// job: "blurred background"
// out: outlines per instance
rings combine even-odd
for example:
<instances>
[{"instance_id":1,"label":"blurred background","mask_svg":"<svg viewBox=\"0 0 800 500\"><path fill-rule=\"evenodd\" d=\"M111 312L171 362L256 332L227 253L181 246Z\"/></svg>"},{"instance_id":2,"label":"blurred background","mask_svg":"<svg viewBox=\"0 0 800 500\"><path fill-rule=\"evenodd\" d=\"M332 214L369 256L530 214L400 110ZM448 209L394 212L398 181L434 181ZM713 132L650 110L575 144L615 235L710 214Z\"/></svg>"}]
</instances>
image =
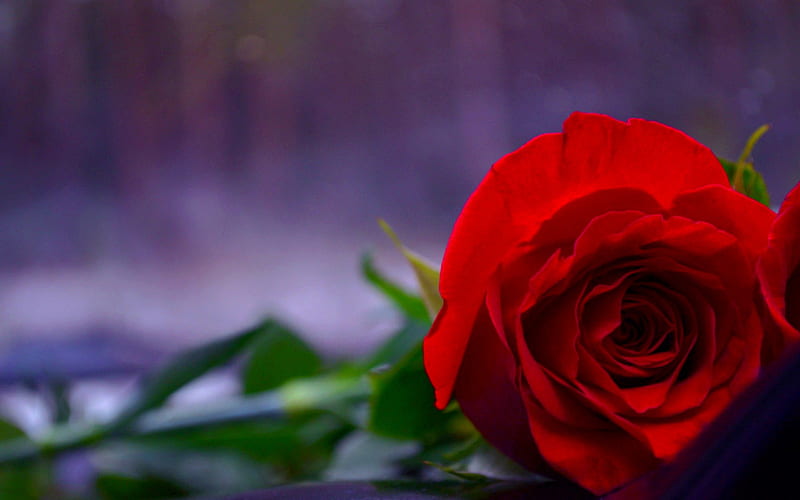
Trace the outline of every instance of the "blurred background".
<instances>
[{"instance_id":1,"label":"blurred background","mask_svg":"<svg viewBox=\"0 0 800 500\"><path fill-rule=\"evenodd\" d=\"M2 0L0 10L0 380L12 381L45 370L63 369L68 377L147 368L164 352L235 331L270 313L281 317L331 357L366 351L391 328L392 313L358 275L359 254L372 249L383 269L410 285L411 275L374 220L384 216L408 245L437 263L459 209L494 160L541 133L557 131L572 110L606 113L620 119L642 116L683 130L723 156L735 159L749 134L762 123L773 124L754 155L777 204L800 177L800 3L792 0L678 2L470 0L430 1L394 0Z\"/></svg>"}]
</instances>

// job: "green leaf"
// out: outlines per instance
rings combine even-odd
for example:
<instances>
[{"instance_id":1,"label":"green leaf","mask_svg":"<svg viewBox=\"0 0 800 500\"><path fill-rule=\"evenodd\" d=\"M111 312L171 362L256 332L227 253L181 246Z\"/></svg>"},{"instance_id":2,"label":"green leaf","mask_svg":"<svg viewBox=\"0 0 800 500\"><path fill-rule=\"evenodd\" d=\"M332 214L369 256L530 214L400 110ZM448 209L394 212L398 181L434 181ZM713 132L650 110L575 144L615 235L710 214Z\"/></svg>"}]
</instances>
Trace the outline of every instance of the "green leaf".
<instances>
[{"instance_id":1,"label":"green leaf","mask_svg":"<svg viewBox=\"0 0 800 500\"><path fill-rule=\"evenodd\" d=\"M461 461L465 459L478 451L485 443L484 439L477 432L473 437L457 443L453 448L442 457L450 463Z\"/></svg>"},{"instance_id":2,"label":"green leaf","mask_svg":"<svg viewBox=\"0 0 800 500\"><path fill-rule=\"evenodd\" d=\"M166 479L152 476L134 477L120 474L108 473L99 475L95 481L95 487L101 498L110 500L123 498L129 500L147 500L161 498L172 498L188 496L192 492Z\"/></svg>"},{"instance_id":3,"label":"green leaf","mask_svg":"<svg viewBox=\"0 0 800 500\"><path fill-rule=\"evenodd\" d=\"M363 276L377 289L386 297L405 315L410 318L423 322L430 322L430 317L425 304L420 297L409 292L390 280L378 271L373 262L372 256L368 254L363 254L361 261L361 268Z\"/></svg>"},{"instance_id":4,"label":"green leaf","mask_svg":"<svg viewBox=\"0 0 800 500\"><path fill-rule=\"evenodd\" d=\"M378 435L398 439L423 439L437 435L443 431L453 413L449 412L441 412L435 408L433 388L424 369L421 343L418 343L412 350L390 369L372 376L373 393L370 399L370 413L367 428Z\"/></svg>"},{"instance_id":5,"label":"green leaf","mask_svg":"<svg viewBox=\"0 0 800 500\"><path fill-rule=\"evenodd\" d=\"M29 462L28 463L4 465L0 466L0 498L18 499L23 500L40 498L40 475L37 470L35 463ZM4 420L0 419L0 441L12 441L21 439L25 437L25 433L14 425Z\"/></svg>"},{"instance_id":6,"label":"green leaf","mask_svg":"<svg viewBox=\"0 0 800 500\"><path fill-rule=\"evenodd\" d=\"M26 458L39 452L39 446L33 441L21 430L10 422L0 419L0 463L23 462Z\"/></svg>"},{"instance_id":7,"label":"green leaf","mask_svg":"<svg viewBox=\"0 0 800 500\"><path fill-rule=\"evenodd\" d=\"M754 167L750 158L752 150L757 142L770 127L764 124L752 134L748 140L739 158L736 162L729 161L722 158L718 158L720 162L725 170L732 187L737 191L767 206L770 206L770 199L767 188L762 176Z\"/></svg>"},{"instance_id":8,"label":"green leaf","mask_svg":"<svg viewBox=\"0 0 800 500\"><path fill-rule=\"evenodd\" d=\"M443 302L438 290L439 278L439 271L430 263L422 257L405 247L392 229L385 220L379 219L378 221L384 231L392 240L398 249L403 253L413 270L420 286L422 297L431 318L435 317L442 306Z\"/></svg>"},{"instance_id":9,"label":"green leaf","mask_svg":"<svg viewBox=\"0 0 800 500\"><path fill-rule=\"evenodd\" d=\"M375 351L368 359L366 366L369 369L377 366L395 363L421 342L428 330L428 326L415 321L408 321L401 329L392 335L380 346Z\"/></svg>"},{"instance_id":10,"label":"green leaf","mask_svg":"<svg viewBox=\"0 0 800 500\"><path fill-rule=\"evenodd\" d=\"M325 472L325 479L329 481L382 479L396 477L400 471L400 462L405 458L416 453L419 447L418 443L398 441L377 436L364 432L357 431L344 438L337 447L331 466Z\"/></svg>"},{"instance_id":11,"label":"green leaf","mask_svg":"<svg viewBox=\"0 0 800 500\"><path fill-rule=\"evenodd\" d=\"M458 469L458 468L428 461L424 464L431 466L457 478L467 481L485 483L494 481L494 479L481 474Z\"/></svg>"},{"instance_id":12,"label":"green leaf","mask_svg":"<svg viewBox=\"0 0 800 500\"><path fill-rule=\"evenodd\" d=\"M114 442L99 448L94 452L93 460L102 475L110 474L145 479L151 484L154 480L163 485L169 484L192 495L222 495L242 492L247 490L265 487L271 474L269 467L250 460L238 454L223 450L188 450L166 446L148 446L123 442ZM124 496L115 498L128 498Z\"/></svg>"},{"instance_id":13,"label":"green leaf","mask_svg":"<svg viewBox=\"0 0 800 500\"><path fill-rule=\"evenodd\" d=\"M542 481L547 481L549 479L529 471L503 454L499 451L487 443L484 442L480 444L475 452L471 454L467 460L466 471L489 478L503 480Z\"/></svg>"},{"instance_id":14,"label":"green leaf","mask_svg":"<svg viewBox=\"0 0 800 500\"><path fill-rule=\"evenodd\" d=\"M0 441L3 441L23 437L25 437L25 433L20 429L16 426L9 422L3 419L0 419Z\"/></svg>"},{"instance_id":15,"label":"green leaf","mask_svg":"<svg viewBox=\"0 0 800 500\"><path fill-rule=\"evenodd\" d=\"M189 349L178 355L161 368L146 378L136 396L108 426L109 433L127 426L145 412L161 406L171 395L184 386L213 369L228 362L248 348L256 338L273 328L274 321L266 320L260 324L236 335L208 343L199 347Z\"/></svg>"},{"instance_id":16,"label":"green leaf","mask_svg":"<svg viewBox=\"0 0 800 500\"><path fill-rule=\"evenodd\" d=\"M41 498L40 475L36 469L35 464L29 463L25 464L20 464L4 465L0 470L0 498L4 498L19 500L33 500Z\"/></svg>"},{"instance_id":17,"label":"green leaf","mask_svg":"<svg viewBox=\"0 0 800 500\"><path fill-rule=\"evenodd\" d=\"M365 400L369 394L369 384L363 375L342 374L334 373L313 378L292 381L282 386L277 390L283 402L283 406L287 414L296 414L312 410L325 409L333 409L342 405L352 405Z\"/></svg>"},{"instance_id":18,"label":"green leaf","mask_svg":"<svg viewBox=\"0 0 800 500\"><path fill-rule=\"evenodd\" d=\"M270 322L263 330L259 338L254 341L252 351L247 362L243 368L242 375L243 391L248 394L257 393L276 388L290 380L312 376L318 373L322 366L322 361L315 351L297 335L286 327L276 322Z\"/></svg>"},{"instance_id":19,"label":"green leaf","mask_svg":"<svg viewBox=\"0 0 800 500\"><path fill-rule=\"evenodd\" d=\"M504 455L480 438L476 438L466 444L465 449L459 453L460 457L456 460L450 460L448 456L442 457L449 463L443 464L428 460L423 463L434 467L446 473L467 481L478 482L506 481L545 482L551 480L545 477L531 472Z\"/></svg>"},{"instance_id":20,"label":"green leaf","mask_svg":"<svg viewBox=\"0 0 800 500\"><path fill-rule=\"evenodd\" d=\"M236 452L250 459L275 465L285 472L284 480L293 480L296 476L314 472L320 461L327 458L333 451L334 444L347 432L354 428L332 415L318 412L297 417L270 421L256 421L234 422L222 425L181 429L155 435L132 438L131 442L180 449L205 451L224 450Z\"/></svg>"}]
</instances>

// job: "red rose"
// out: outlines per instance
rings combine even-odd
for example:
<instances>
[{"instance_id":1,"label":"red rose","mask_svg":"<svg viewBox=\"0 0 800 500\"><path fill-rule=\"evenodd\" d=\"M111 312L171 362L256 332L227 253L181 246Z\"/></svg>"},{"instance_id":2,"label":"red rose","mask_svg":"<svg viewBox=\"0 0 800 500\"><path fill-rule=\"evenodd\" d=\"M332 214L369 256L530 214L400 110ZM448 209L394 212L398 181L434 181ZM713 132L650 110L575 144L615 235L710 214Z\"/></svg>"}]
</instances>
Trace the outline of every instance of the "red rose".
<instances>
[{"instance_id":1,"label":"red rose","mask_svg":"<svg viewBox=\"0 0 800 500\"><path fill-rule=\"evenodd\" d=\"M531 470L557 472L599 495L623 484L676 454L759 373L763 332L756 303L755 262L763 252L774 213L766 207L732 190L718 160L708 149L682 133L661 124L634 119L626 124L601 115L575 113L564 123L564 133L541 135L496 163L468 201L456 223L442 262L440 290L444 303L424 344L425 367L435 388L438 407L444 408L453 393L467 416L490 443Z\"/></svg>"},{"instance_id":2,"label":"red rose","mask_svg":"<svg viewBox=\"0 0 800 500\"><path fill-rule=\"evenodd\" d=\"M788 344L796 344L800 339L800 183L787 196L783 203L770 231L768 246L758 265L758 272L762 292L767 308L768 322L775 332L766 339L763 360L768 361L776 359Z\"/></svg>"}]
</instances>

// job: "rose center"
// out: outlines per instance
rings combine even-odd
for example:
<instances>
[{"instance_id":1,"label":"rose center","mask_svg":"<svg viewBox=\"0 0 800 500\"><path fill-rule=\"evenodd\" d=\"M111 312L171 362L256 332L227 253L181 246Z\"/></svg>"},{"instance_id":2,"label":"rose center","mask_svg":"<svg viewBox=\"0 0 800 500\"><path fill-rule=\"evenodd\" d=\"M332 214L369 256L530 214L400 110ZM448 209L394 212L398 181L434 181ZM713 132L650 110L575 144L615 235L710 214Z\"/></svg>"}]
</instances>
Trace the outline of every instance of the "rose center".
<instances>
[{"instance_id":1,"label":"rose center","mask_svg":"<svg viewBox=\"0 0 800 500\"><path fill-rule=\"evenodd\" d=\"M630 289L623 300L618 327L603 339L602 344L606 354L603 364L618 384L624 387L639 385L644 381L654 381L669 372L668 368L678 354L682 328L681 316L675 305L669 301L669 293L664 294L659 285L653 286L640 285Z\"/></svg>"},{"instance_id":2,"label":"rose center","mask_svg":"<svg viewBox=\"0 0 800 500\"><path fill-rule=\"evenodd\" d=\"M674 325L660 323L645 311L637 309L630 311L624 311L620 326L609 336L609 341L620 349L629 351L632 355L654 353L669 352L674 340Z\"/></svg>"}]
</instances>

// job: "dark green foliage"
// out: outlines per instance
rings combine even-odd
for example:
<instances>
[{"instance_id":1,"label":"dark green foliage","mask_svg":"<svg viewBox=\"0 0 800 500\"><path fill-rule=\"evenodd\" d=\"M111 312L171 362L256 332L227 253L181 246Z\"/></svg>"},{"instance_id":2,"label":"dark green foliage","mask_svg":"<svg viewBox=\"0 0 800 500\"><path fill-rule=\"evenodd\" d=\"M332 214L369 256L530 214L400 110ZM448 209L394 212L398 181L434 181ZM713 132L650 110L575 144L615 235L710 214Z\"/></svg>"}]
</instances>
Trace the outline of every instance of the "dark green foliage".
<instances>
[{"instance_id":1,"label":"dark green foliage","mask_svg":"<svg viewBox=\"0 0 800 500\"><path fill-rule=\"evenodd\" d=\"M442 412L434 407L434 394L423 365L422 342L438 305L436 289L439 273L397 242L413 267L427 295L425 300L401 287L379 272L368 254L361 259L363 277L387 298L405 319L402 327L364 358L328 364L294 331L272 318L235 335L184 350L145 377L117 417L102 425L73 422L66 411L44 439L29 439L13 426L0 420L0 498L38 498L50 492L51 483L42 472L40 457L58 457L61 452L79 447L89 451L97 469L94 495L99 498L166 498L229 493L297 481L337 479L445 477L424 462L444 463L443 470L455 471L469 481L479 477L449 466L457 461L459 468L475 449L475 432L455 405ZM242 394L207 403L204 407L172 407L166 404L177 391L210 372L238 362Z\"/></svg>"},{"instance_id":2,"label":"dark green foliage","mask_svg":"<svg viewBox=\"0 0 800 500\"><path fill-rule=\"evenodd\" d=\"M39 498L41 494L41 471L37 469L37 464L33 462L26 462L15 464L0 464L0 499L10 498L24 500L31 500ZM0 419L0 442L26 437L24 432L9 422Z\"/></svg>"},{"instance_id":3,"label":"dark green foliage","mask_svg":"<svg viewBox=\"0 0 800 500\"><path fill-rule=\"evenodd\" d=\"M725 170L731 184L734 188L753 199L760 202L766 206L770 206L770 199L766 185L761 174L753 168L751 164L747 163L741 165L721 158L719 160ZM739 179L736 178L739 174Z\"/></svg>"},{"instance_id":4,"label":"dark green foliage","mask_svg":"<svg viewBox=\"0 0 800 500\"><path fill-rule=\"evenodd\" d=\"M368 426L369 430L379 435L399 439L426 439L441 433L451 416L449 413L436 410L434 403L434 392L424 369L421 344L418 344L399 361L385 371L372 374L373 393L370 399L370 413Z\"/></svg>"},{"instance_id":5,"label":"dark green foliage","mask_svg":"<svg viewBox=\"0 0 800 500\"><path fill-rule=\"evenodd\" d=\"M189 383L210 371L228 362L241 353L258 337L273 328L274 321L266 320L260 324L241 333L194 348L182 352L160 369L148 376L135 396L109 427L113 431L125 427L146 411L159 407L175 392Z\"/></svg>"},{"instance_id":6,"label":"dark green foliage","mask_svg":"<svg viewBox=\"0 0 800 500\"><path fill-rule=\"evenodd\" d=\"M313 350L296 334L280 323L273 321L264 325L259 336L253 343L249 358L242 371L242 379L243 391L247 394L256 393L276 388L293 379L316 375L322 367L322 362L317 353Z\"/></svg>"},{"instance_id":7,"label":"dark green foliage","mask_svg":"<svg viewBox=\"0 0 800 500\"><path fill-rule=\"evenodd\" d=\"M397 362L420 344L428 330L428 326L415 321L407 321L405 325L399 330L388 338L372 355L368 357L365 367L369 369L383 365L390 365Z\"/></svg>"},{"instance_id":8,"label":"dark green foliage","mask_svg":"<svg viewBox=\"0 0 800 500\"><path fill-rule=\"evenodd\" d=\"M101 498L110 500L123 498L129 500L154 500L170 498L179 498L191 494L191 491L163 478L150 476L135 477L118 474L109 473L98 476L95 482L96 489Z\"/></svg>"},{"instance_id":9,"label":"dark green foliage","mask_svg":"<svg viewBox=\"0 0 800 500\"><path fill-rule=\"evenodd\" d=\"M424 302L420 297L405 290L378 271L370 254L363 254L361 261L361 267L362 273L366 280L374 286L379 291L402 313L409 318L425 323L430 321L430 317Z\"/></svg>"}]
</instances>

